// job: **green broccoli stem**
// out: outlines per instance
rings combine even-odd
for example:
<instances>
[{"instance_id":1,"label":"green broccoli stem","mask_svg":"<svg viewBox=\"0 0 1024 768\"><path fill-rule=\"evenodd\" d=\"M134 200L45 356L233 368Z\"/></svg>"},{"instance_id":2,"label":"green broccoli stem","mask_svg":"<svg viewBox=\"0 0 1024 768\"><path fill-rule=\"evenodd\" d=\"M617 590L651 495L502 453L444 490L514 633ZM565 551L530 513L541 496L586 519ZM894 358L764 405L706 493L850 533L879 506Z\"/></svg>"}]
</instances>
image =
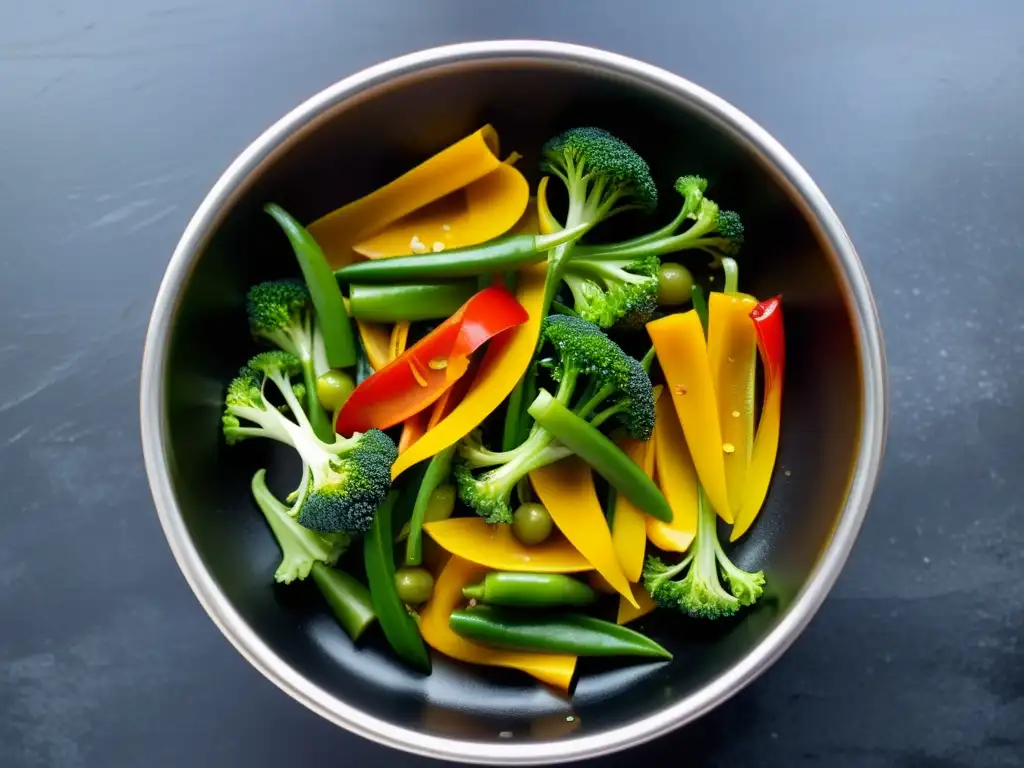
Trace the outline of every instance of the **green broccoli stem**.
<instances>
[{"instance_id":1,"label":"green broccoli stem","mask_svg":"<svg viewBox=\"0 0 1024 768\"><path fill-rule=\"evenodd\" d=\"M367 284L350 284L349 289L349 310L353 318L375 322L415 321L446 318L452 315L477 292L477 287L473 280L457 282L383 285Z\"/></svg>"},{"instance_id":2,"label":"green broccoli stem","mask_svg":"<svg viewBox=\"0 0 1024 768\"><path fill-rule=\"evenodd\" d=\"M724 275L724 282L723 291L727 293L734 293L738 291L738 265L734 258L728 257L722 257L715 255L715 263L722 268Z\"/></svg>"},{"instance_id":3,"label":"green broccoli stem","mask_svg":"<svg viewBox=\"0 0 1024 768\"><path fill-rule=\"evenodd\" d=\"M357 640L376 618L369 590L350 574L330 567L320 562L315 562L311 571L314 581L338 622L353 641Z\"/></svg>"},{"instance_id":4,"label":"green broccoli stem","mask_svg":"<svg viewBox=\"0 0 1024 768\"><path fill-rule=\"evenodd\" d=\"M611 484L643 511L660 520L670 522L673 517L672 511L661 492L650 478L619 448L595 427L573 412L548 392L542 390L528 409L538 426L548 432L571 452L578 455Z\"/></svg>"},{"instance_id":5,"label":"green broccoli stem","mask_svg":"<svg viewBox=\"0 0 1024 768\"><path fill-rule=\"evenodd\" d=\"M293 517L291 511L274 496L266 484L266 469L261 469L252 477L251 490L253 497L271 529L282 552L282 560L274 575L275 581L286 584L306 578L315 562L334 563L339 553L334 545L318 534L300 525Z\"/></svg>"}]
</instances>

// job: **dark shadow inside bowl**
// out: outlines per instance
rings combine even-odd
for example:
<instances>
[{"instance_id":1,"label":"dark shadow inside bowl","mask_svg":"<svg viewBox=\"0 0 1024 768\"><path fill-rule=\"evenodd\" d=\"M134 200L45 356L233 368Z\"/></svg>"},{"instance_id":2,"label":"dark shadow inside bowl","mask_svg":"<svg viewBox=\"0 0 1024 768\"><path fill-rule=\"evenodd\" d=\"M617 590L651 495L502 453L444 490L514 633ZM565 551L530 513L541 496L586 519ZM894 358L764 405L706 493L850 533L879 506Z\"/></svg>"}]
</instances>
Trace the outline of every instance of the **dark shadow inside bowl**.
<instances>
[{"instance_id":1,"label":"dark shadow inside bowl","mask_svg":"<svg viewBox=\"0 0 1024 768\"><path fill-rule=\"evenodd\" d=\"M592 734L645 718L702 687L752 650L786 613L827 544L844 506L857 448L863 393L852 315L843 296L838 273L805 214L751 150L672 95L578 65L496 61L439 68L381 86L340 105L274 152L224 212L185 286L174 324L165 410L172 481L187 528L212 577L247 624L290 666L342 701L395 725L440 735L478 740L543 739ZM273 586L271 577L279 558L278 549L248 493L248 481L257 467L270 466L273 486L283 492L296 484L297 467L287 454L260 444L227 448L220 439L220 405L225 385L255 346L248 336L243 301L248 286L261 279L296 274L293 256L275 224L259 210L266 201L276 201L306 222L384 183L442 147L489 122L499 130L504 149L522 152L520 166L535 183L538 148L547 137L571 125L598 124L625 138L650 161L664 198L656 221L671 219L678 207L671 183L680 173L698 173L710 179L709 197L742 213L748 232L740 269L742 289L760 296L784 295L788 360L781 453L768 503L751 532L733 550L739 565L766 570L767 596L757 608L739 620L707 625L656 612L638 625L677 655L673 664L584 664L572 703L519 673L466 666L435 655L434 673L426 679L402 666L378 637L369 636L357 651L333 620L312 585ZM622 219L623 228L651 226L638 217Z\"/></svg>"}]
</instances>

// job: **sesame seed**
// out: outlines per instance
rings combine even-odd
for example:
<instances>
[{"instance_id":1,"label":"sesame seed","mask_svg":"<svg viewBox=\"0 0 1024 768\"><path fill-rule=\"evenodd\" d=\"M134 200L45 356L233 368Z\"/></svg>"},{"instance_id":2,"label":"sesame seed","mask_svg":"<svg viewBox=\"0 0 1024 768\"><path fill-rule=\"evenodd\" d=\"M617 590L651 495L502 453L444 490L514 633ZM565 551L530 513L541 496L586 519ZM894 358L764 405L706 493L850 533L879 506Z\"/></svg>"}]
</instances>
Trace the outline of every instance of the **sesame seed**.
<instances>
[{"instance_id":1,"label":"sesame seed","mask_svg":"<svg viewBox=\"0 0 1024 768\"><path fill-rule=\"evenodd\" d=\"M740 417L741 413L737 410L733 410L730 415L735 418L736 418Z\"/></svg>"},{"instance_id":2,"label":"sesame seed","mask_svg":"<svg viewBox=\"0 0 1024 768\"><path fill-rule=\"evenodd\" d=\"M443 251L446 247L444 243L439 241L435 241L432 245L432 251L436 253Z\"/></svg>"},{"instance_id":3,"label":"sesame seed","mask_svg":"<svg viewBox=\"0 0 1024 768\"><path fill-rule=\"evenodd\" d=\"M442 225L442 230L446 232L447 232L451 231L451 227L449 224L446 224Z\"/></svg>"},{"instance_id":4,"label":"sesame seed","mask_svg":"<svg viewBox=\"0 0 1024 768\"><path fill-rule=\"evenodd\" d=\"M731 454L735 452L735 447L732 443L724 443L722 447L724 452L727 454Z\"/></svg>"},{"instance_id":5,"label":"sesame seed","mask_svg":"<svg viewBox=\"0 0 1024 768\"><path fill-rule=\"evenodd\" d=\"M686 386L678 385L674 387L674 393L678 395L685 395L687 392Z\"/></svg>"},{"instance_id":6,"label":"sesame seed","mask_svg":"<svg viewBox=\"0 0 1024 768\"><path fill-rule=\"evenodd\" d=\"M428 364L432 370L442 370L446 368L447 364L447 359L440 357L435 357L430 360Z\"/></svg>"}]
</instances>

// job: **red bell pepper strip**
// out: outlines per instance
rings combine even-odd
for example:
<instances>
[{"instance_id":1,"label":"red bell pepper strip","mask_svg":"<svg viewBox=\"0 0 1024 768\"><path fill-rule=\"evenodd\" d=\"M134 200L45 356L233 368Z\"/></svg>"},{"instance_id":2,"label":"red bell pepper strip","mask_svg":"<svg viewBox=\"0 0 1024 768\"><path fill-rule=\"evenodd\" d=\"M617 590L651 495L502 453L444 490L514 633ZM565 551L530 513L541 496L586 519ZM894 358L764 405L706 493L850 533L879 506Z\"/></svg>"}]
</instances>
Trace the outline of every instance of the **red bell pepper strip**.
<instances>
[{"instance_id":1,"label":"red bell pepper strip","mask_svg":"<svg viewBox=\"0 0 1024 768\"><path fill-rule=\"evenodd\" d=\"M484 343L498 334L523 323L528 319L527 312L507 290L492 285L482 290L469 299L457 312L397 358L362 382L351 395L338 414L335 426L337 432L346 435L374 428L386 429L421 411L436 401L467 371L472 353Z\"/></svg>"},{"instance_id":2,"label":"red bell pepper strip","mask_svg":"<svg viewBox=\"0 0 1024 768\"><path fill-rule=\"evenodd\" d=\"M758 348L764 369L765 388L763 405L747 473L745 493L731 532L730 540L735 541L747 531L761 508L767 495L776 459L780 434L782 394L785 364L785 345L781 297L776 297L759 303L750 314L756 331Z\"/></svg>"}]
</instances>

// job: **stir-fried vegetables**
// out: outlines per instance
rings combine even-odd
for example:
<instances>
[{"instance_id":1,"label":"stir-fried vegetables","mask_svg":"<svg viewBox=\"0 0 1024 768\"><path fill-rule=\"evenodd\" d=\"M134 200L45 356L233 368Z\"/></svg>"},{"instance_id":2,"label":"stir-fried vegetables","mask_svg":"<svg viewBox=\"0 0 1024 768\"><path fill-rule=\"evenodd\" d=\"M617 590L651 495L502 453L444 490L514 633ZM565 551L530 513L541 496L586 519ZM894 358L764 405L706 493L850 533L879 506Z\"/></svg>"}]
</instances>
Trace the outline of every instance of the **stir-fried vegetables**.
<instances>
[{"instance_id":1,"label":"stir-fried vegetables","mask_svg":"<svg viewBox=\"0 0 1024 768\"><path fill-rule=\"evenodd\" d=\"M655 211L659 195L647 163L625 142L600 128L572 128L543 145L535 211L524 217L527 181L511 163L498 160L497 133L488 126L427 160L401 178L305 227L276 204L266 208L286 234L303 278L262 282L249 291L247 306L252 336L277 348L252 357L227 388L222 427L227 443L264 436L294 447L303 466L299 485L282 503L268 490L263 469L252 479L251 492L283 553L272 579L284 585L311 579L342 627L355 640L374 619L397 656L425 675L432 669L428 648L467 663L516 668L568 693L579 656L638 656L665 662L673 657L667 648L624 623L657 629L658 608L708 620L733 615L757 602L764 590L764 572L737 567L718 534L719 519L732 526L730 541L746 534L765 505L778 453L785 352L780 298L761 302L737 291L744 228L739 216L707 198L707 179L685 174L674 183L682 203L668 223L627 241L591 241L591 232L617 213ZM553 211L546 196L553 177L566 188L566 210ZM708 269L724 273L724 291L705 292ZM356 537L363 537L359 566L344 557ZM759 361L764 373L763 395L757 400Z\"/></svg>"}]
</instances>

